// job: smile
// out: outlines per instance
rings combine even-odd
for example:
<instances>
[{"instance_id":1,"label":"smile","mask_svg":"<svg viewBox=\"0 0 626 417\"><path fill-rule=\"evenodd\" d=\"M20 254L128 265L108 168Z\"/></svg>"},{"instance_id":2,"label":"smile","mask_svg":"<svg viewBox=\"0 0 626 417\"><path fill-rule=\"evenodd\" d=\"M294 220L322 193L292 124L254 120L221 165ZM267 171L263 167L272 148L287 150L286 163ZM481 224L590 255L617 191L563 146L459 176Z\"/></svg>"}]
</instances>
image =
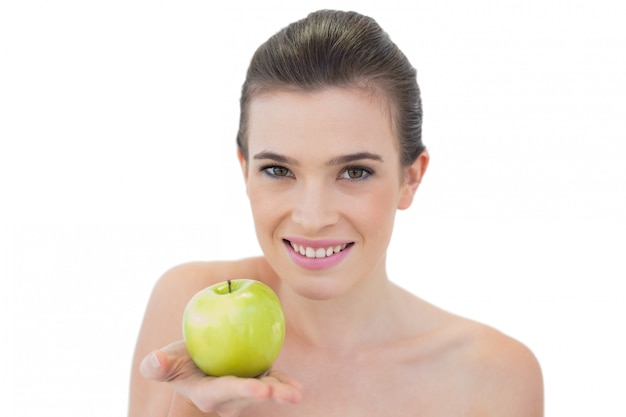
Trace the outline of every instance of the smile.
<instances>
[{"instance_id":1,"label":"smile","mask_svg":"<svg viewBox=\"0 0 626 417\"><path fill-rule=\"evenodd\" d=\"M295 264L304 269L315 271L325 270L336 266L342 262L348 256L355 244L356 243L345 240L329 239L316 241L296 237L290 238L283 239L288 255Z\"/></svg>"},{"instance_id":2,"label":"smile","mask_svg":"<svg viewBox=\"0 0 626 417\"><path fill-rule=\"evenodd\" d=\"M296 253L297 253L308 258L323 258L332 256L344 250L350 244L345 244L326 247L315 248L297 244L291 241L287 241Z\"/></svg>"}]
</instances>

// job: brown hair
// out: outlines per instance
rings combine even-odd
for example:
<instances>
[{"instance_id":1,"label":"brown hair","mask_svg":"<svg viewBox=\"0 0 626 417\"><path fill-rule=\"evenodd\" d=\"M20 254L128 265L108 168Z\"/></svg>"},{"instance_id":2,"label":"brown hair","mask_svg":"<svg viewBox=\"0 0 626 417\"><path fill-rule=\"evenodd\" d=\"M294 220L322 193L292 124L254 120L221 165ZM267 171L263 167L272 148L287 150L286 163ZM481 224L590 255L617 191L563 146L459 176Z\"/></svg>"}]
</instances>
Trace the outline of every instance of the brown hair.
<instances>
[{"instance_id":1,"label":"brown hair","mask_svg":"<svg viewBox=\"0 0 626 417\"><path fill-rule=\"evenodd\" d=\"M421 138L422 112L420 92L416 79L416 71L402 52L374 19L352 12L322 10L310 14L305 18L289 25L271 37L257 49L252 58L242 90L240 102L240 123L237 138L237 144L244 158L248 159L246 131L249 103L256 95L275 90L293 89L312 91L330 87L354 87L369 88L387 98L391 107L393 126L399 140L401 162L403 166L410 166L425 149Z\"/></svg>"}]
</instances>

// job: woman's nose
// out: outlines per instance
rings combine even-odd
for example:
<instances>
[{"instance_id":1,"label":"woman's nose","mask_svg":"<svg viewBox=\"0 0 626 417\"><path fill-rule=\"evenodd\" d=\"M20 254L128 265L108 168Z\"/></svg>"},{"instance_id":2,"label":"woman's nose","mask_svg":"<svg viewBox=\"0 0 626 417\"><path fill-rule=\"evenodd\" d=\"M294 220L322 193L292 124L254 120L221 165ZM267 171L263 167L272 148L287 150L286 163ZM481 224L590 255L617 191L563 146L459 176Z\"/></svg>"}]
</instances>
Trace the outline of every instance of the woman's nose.
<instances>
[{"instance_id":1,"label":"woman's nose","mask_svg":"<svg viewBox=\"0 0 626 417\"><path fill-rule=\"evenodd\" d=\"M292 220L303 228L307 233L314 233L326 227L337 223L339 216L338 210L336 208L336 200L333 196L332 191L320 184L302 184L297 193L295 193L292 214Z\"/></svg>"}]
</instances>

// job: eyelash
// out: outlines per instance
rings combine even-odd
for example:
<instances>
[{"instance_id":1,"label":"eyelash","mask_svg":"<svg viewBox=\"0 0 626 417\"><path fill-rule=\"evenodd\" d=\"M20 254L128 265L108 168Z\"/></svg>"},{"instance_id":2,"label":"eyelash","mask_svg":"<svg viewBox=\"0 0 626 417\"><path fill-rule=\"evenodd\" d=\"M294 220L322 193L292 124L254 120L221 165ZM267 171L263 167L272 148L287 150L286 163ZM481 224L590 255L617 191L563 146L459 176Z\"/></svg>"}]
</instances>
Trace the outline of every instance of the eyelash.
<instances>
[{"instance_id":1,"label":"eyelash","mask_svg":"<svg viewBox=\"0 0 626 417\"><path fill-rule=\"evenodd\" d=\"M374 172L372 169L364 167L358 166L349 166L342 170L341 172L340 178L350 181L362 181L368 179ZM360 176L356 177L351 177L349 173L351 171L360 171ZM346 176L344 179L344 175Z\"/></svg>"},{"instance_id":2,"label":"eyelash","mask_svg":"<svg viewBox=\"0 0 626 417\"><path fill-rule=\"evenodd\" d=\"M349 181L356 182L365 180L374 174L374 170L365 167L357 166L348 166L343 169L338 177L339 179L343 179ZM262 167L258 170L265 175L273 179L291 178L295 177L289 169L282 166L276 165L267 165ZM351 171L359 171L360 176L356 177L351 177L349 173ZM275 170L285 170L284 175L277 175Z\"/></svg>"},{"instance_id":3,"label":"eyelash","mask_svg":"<svg viewBox=\"0 0 626 417\"><path fill-rule=\"evenodd\" d=\"M260 172L273 179L289 178L294 176L293 175L289 169L281 166L275 165L266 165L268 166L263 166L260 168ZM277 175L274 170L286 170L285 175Z\"/></svg>"}]
</instances>

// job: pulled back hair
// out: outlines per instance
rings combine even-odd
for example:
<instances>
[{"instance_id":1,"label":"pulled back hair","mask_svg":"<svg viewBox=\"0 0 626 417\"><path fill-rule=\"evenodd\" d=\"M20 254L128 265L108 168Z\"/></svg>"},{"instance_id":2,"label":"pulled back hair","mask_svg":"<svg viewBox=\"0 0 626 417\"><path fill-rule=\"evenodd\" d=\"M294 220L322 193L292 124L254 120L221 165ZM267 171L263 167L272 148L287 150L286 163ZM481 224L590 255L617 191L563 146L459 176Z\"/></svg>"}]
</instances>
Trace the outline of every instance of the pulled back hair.
<instances>
[{"instance_id":1,"label":"pulled back hair","mask_svg":"<svg viewBox=\"0 0 626 417\"><path fill-rule=\"evenodd\" d=\"M425 149L421 138L422 112L420 92L416 79L416 71L402 52L373 18L351 12L320 10L280 30L257 49L252 58L242 90L240 102L240 123L237 138L237 144L244 158L248 160L247 139L248 108L253 98L264 93L281 90L317 91L331 87L354 87L368 89L385 97L391 110L392 126L399 141L400 161L403 166L410 166Z\"/></svg>"}]
</instances>

